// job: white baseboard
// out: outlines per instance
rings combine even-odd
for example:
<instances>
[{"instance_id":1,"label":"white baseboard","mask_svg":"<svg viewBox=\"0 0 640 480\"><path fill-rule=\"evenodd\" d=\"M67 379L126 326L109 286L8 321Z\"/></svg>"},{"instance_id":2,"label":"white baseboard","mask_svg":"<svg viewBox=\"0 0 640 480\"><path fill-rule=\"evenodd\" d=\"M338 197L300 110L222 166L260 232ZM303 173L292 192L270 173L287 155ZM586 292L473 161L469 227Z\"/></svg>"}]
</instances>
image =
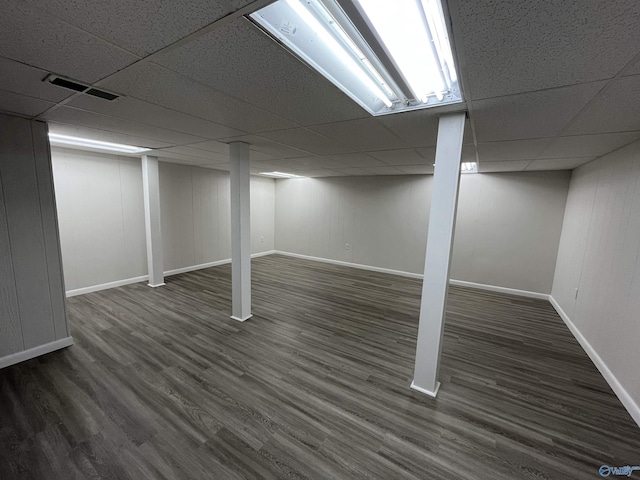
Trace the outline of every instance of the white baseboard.
<instances>
[{"instance_id":1,"label":"white baseboard","mask_svg":"<svg viewBox=\"0 0 640 480\"><path fill-rule=\"evenodd\" d=\"M537 299L549 300L549 295L547 294L537 292L521 290L498 286L490 285L451 279L449 283L452 285L461 286L484 290L520 296Z\"/></svg>"},{"instance_id":2,"label":"white baseboard","mask_svg":"<svg viewBox=\"0 0 640 480\"><path fill-rule=\"evenodd\" d=\"M355 268L365 270L396 275L405 277L421 279L423 275L415 273L396 270L354 263L323 258L276 250L272 253L314 261Z\"/></svg>"},{"instance_id":3,"label":"white baseboard","mask_svg":"<svg viewBox=\"0 0 640 480\"><path fill-rule=\"evenodd\" d=\"M564 311L555 299L550 294L549 301L592 361L636 423L640 426L640 407L631 396L595 350Z\"/></svg>"},{"instance_id":4,"label":"white baseboard","mask_svg":"<svg viewBox=\"0 0 640 480\"><path fill-rule=\"evenodd\" d=\"M422 279L424 275L416 273L396 270L354 263L323 258L276 250L274 253L277 254L309 260L349 267L389 274L397 275L410 278ZM451 279L449 284L491 291L539 299L548 300L549 295L543 293L521 290L498 286L483 284Z\"/></svg>"},{"instance_id":5,"label":"white baseboard","mask_svg":"<svg viewBox=\"0 0 640 480\"><path fill-rule=\"evenodd\" d=\"M80 288L66 291L66 297L70 297L99 291L122 286L142 282L148 280L148 275L136 277ZM222 260L170 270L164 272L164 276L170 276L180 274L221 265L231 263L231 258ZM250 257L255 258L270 255L276 253L274 250L266 251L253 254ZM165 283L157 285L148 285L151 287L160 287L166 284Z\"/></svg>"},{"instance_id":6,"label":"white baseboard","mask_svg":"<svg viewBox=\"0 0 640 480\"><path fill-rule=\"evenodd\" d=\"M417 386L413 380L410 386L410 387L410 388L414 390L427 395L434 398L436 397L438 392L441 385L440 381L439 383L438 381L434 391L431 391L421 387Z\"/></svg>"},{"instance_id":7,"label":"white baseboard","mask_svg":"<svg viewBox=\"0 0 640 480\"><path fill-rule=\"evenodd\" d=\"M66 296L69 297L90 293L116 287L142 282L148 280L148 275L136 277L91 286L66 291Z\"/></svg>"},{"instance_id":8,"label":"white baseboard","mask_svg":"<svg viewBox=\"0 0 640 480\"><path fill-rule=\"evenodd\" d=\"M73 338L69 336L52 342L9 355L0 358L0 369L12 365L61 349L73 345Z\"/></svg>"}]
</instances>

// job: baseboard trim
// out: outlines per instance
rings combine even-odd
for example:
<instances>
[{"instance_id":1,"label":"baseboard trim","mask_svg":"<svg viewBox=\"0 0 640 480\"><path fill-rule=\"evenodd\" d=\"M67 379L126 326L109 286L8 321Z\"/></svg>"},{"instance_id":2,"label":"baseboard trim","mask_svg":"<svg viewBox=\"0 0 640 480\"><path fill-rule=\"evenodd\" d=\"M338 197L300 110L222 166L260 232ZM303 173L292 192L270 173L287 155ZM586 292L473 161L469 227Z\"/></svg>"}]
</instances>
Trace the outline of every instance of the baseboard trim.
<instances>
[{"instance_id":1,"label":"baseboard trim","mask_svg":"<svg viewBox=\"0 0 640 480\"><path fill-rule=\"evenodd\" d=\"M0 369L28 360L32 359L51 352L73 345L73 338L70 336L52 342L9 355L0 358Z\"/></svg>"},{"instance_id":2,"label":"baseboard trim","mask_svg":"<svg viewBox=\"0 0 640 480\"><path fill-rule=\"evenodd\" d=\"M237 321L242 322L243 322L253 317L253 314L251 314L243 318L236 317L232 315L230 318Z\"/></svg>"},{"instance_id":3,"label":"baseboard trim","mask_svg":"<svg viewBox=\"0 0 640 480\"><path fill-rule=\"evenodd\" d=\"M546 294L537 292L514 289L511 288L471 282L451 279L449 283L452 285L460 286L501 293L515 295L530 298L545 300L549 300L549 294Z\"/></svg>"},{"instance_id":4,"label":"baseboard trim","mask_svg":"<svg viewBox=\"0 0 640 480\"><path fill-rule=\"evenodd\" d=\"M424 388L420 387L415 384L415 381L412 381L410 388L414 390L427 395L431 397L436 398L441 384L442 383L438 382L434 391L431 391Z\"/></svg>"},{"instance_id":5,"label":"baseboard trim","mask_svg":"<svg viewBox=\"0 0 640 480\"><path fill-rule=\"evenodd\" d=\"M148 275L136 277L80 288L66 291L66 297L71 297L75 296L127 285L147 281L148 279ZM221 260L165 271L164 276L166 277L182 273L184 273L231 263L231 258ZM254 258L270 255L276 253L273 249L268 251L252 254L251 257ZM151 287L158 287L166 285L164 283L157 285L148 285Z\"/></svg>"},{"instance_id":6,"label":"baseboard trim","mask_svg":"<svg viewBox=\"0 0 640 480\"><path fill-rule=\"evenodd\" d=\"M84 294L91 293L107 289L118 287L135 283L143 282L148 280L148 275L136 277L91 286L66 291L66 297L71 297Z\"/></svg>"},{"instance_id":7,"label":"baseboard trim","mask_svg":"<svg viewBox=\"0 0 640 480\"><path fill-rule=\"evenodd\" d=\"M564 311L556 300L550 294L549 300L552 305L591 360L612 389L618 398L629 413L636 423L640 426L640 407L634 400L603 360Z\"/></svg>"},{"instance_id":8,"label":"baseboard trim","mask_svg":"<svg viewBox=\"0 0 640 480\"><path fill-rule=\"evenodd\" d=\"M337 265L389 274L418 279L422 279L424 275L411 272L402 271L366 265L317 257L277 250L273 253L287 256ZM538 299L548 300L549 295L547 294L510 288L451 279L450 285L462 286L484 290Z\"/></svg>"},{"instance_id":9,"label":"baseboard trim","mask_svg":"<svg viewBox=\"0 0 640 480\"><path fill-rule=\"evenodd\" d=\"M423 275L415 273L390 269L354 263L312 256L276 250L272 253L276 254L308 260L337 265L350 267L364 270L390 274L411 278L422 279Z\"/></svg>"}]
</instances>

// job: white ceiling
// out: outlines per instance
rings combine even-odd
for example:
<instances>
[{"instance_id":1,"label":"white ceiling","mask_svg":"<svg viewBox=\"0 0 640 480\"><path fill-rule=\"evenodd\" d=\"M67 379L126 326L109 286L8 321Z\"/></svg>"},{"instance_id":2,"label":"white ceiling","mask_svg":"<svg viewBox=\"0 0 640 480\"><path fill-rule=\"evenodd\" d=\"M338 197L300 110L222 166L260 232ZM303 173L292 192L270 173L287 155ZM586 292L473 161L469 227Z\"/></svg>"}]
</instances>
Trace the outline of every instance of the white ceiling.
<instances>
[{"instance_id":1,"label":"white ceiling","mask_svg":"<svg viewBox=\"0 0 640 480\"><path fill-rule=\"evenodd\" d=\"M228 170L227 142L237 140L251 143L252 172L279 170L308 176L432 174L440 109L422 110L373 118L348 97L257 29L243 16L267 4L270 0L26 0L4 4L0 22L0 111L48 121L53 132L150 147L161 158L178 163ZM640 138L640 2L629 0L564 1L448 0L454 41L469 115L464 137L463 161L479 160L480 172L572 169ZM113 102L71 92L41 81L50 71L124 95Z\"/></svg>"}]
</instances>

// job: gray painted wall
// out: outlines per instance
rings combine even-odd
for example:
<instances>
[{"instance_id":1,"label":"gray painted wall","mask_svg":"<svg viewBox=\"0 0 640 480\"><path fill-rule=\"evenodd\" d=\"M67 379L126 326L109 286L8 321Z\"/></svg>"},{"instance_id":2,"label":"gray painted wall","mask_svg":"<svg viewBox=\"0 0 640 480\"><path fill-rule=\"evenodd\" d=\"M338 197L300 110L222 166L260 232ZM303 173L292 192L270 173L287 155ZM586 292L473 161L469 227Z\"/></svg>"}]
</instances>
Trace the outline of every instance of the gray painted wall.
<instances>
[{"instance_id":1,"label":"gray painted wall","mask_svg":"<svg viewBox=\"0 0 640 480\"><path fill-rule=\"evenodd\" d=\"M147 274L141 164L140 159L71 149L55 148L52 153L59 210L62 251L67 289L74 290L143 276ZM230 258L230 224L229 173L221 171L160 162L161 212L165 271L188 267ZM252 253L274 250L274 208L275 182L269 178L252 177L251 197Z\"/></svg>"},{"instance_id":2,"label":"gray painted wall","mask_svg":"<svg viewBox=\"0 0 640 480\"><path fill-rule=\"evenodd\" d=\"M39 347L69 337L66 314L55 204L46 124L15 117L0 114L0 365L3 357Z\"/></svg>"},{"instance_id":3,"label":"gray painted wall","mask_svg":"<svg viewBox=\"0 0 640 480\"><path fill-rule=\"evenodd\" d=\"M276 181L276 250L414 273L423 273L425 249L433 176L412 176L313 178ZM522 173L462 175L451 278L459 280L550 294L569 181L569 172L558 172L530 172Z\"/></svg>"},{"instance_id":4,"label":"gray painted wall","mask_svg":"<svg viewBox=\"0 0 640 480\"><path fill-rule=\"evenodd\" d=\"M572 176L552 292L552 296L632 399L636 406L640 405L640 348L640 257L640 142L636 142L575 170ZM576 299L575 288L579 289Z\"/></svg>"}]
</instances>

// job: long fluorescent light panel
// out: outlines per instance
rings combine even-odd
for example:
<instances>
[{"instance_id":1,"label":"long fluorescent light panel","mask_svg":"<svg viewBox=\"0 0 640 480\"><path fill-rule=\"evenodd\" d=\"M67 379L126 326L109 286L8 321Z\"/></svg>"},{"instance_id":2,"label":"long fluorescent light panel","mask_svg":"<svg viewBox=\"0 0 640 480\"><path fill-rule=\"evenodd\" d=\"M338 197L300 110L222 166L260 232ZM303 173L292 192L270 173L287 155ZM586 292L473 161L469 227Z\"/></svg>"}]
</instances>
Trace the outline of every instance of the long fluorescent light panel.
<instances>
[{"instance_id":1,"label":"long fluorescent light panel","mask_svg":"<svg viewBox=\"0 0 640 480\"><path fill-rule=\"evenodd\" d=\"M100 141L77 137L51 133L49 133L49 139L52 144L56 144L79 147L83 147L102 150L133 154L149 151L150 149L141 147Z\"/></svg>"},{"instance_id":2,"label":"long fluorescent light panel","mask_svg":"<svg viewBox=\"0 0 640 480\"><path fill-rule=\"evenodd\" d=\"M379 0L279 0L250 15L253 20L272 36L328 79L374 116L462 102L462 98L442 6L439 0L396 0L392 2ZM345 12L347 6L352 18Z\"/></svg>"}]
</instances>

